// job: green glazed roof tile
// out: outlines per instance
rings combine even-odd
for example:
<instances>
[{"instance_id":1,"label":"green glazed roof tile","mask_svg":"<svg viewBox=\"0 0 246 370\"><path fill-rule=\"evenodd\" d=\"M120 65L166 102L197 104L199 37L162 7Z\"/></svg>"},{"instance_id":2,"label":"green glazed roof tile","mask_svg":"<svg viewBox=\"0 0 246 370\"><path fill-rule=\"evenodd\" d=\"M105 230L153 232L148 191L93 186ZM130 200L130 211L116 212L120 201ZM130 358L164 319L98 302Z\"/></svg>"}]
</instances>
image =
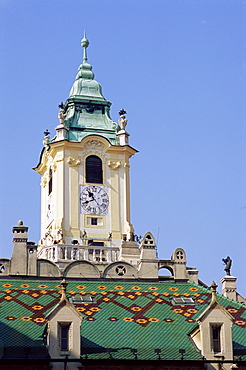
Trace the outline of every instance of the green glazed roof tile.
<instances>
[{"instance_id":1,"label":"green glazed roof tile","mask_svg":"<svg viewBox=\"0 0 246 370\"><path fill-rule=\"evenodd\" d=\"M155 283L137 282L125 282L69 281L67 288L67 297L90 294L95 297L97 303L87 304L75 304L76 309L84 316L81 328L82 348L83 352L88 358L99 359L112 357L117 359L133 359L135 355L130 351L137 348L137 358L142 359L157 359L156 349L161 349L160 357L164 359L180 359L179 349L185 349L185 359L201 359L202 357L189 338L189 334L197 325L196 320L208 306L211 300L211 291L193 283L175 283L169 280ZM57 281L19 280L0 280L0 310L1 338L6 348L5 356L16 356L25 357L24 348L31 348L31 357L46 357L43 335L46 323L45 317L55 306L59 301L61 293L61 286ZM218 294L218 301L234 317L233 332L233 340L234 352L245 358L246 342L245 330L246 324L246 306ZM176 297L193 298L195 305L172 305L171 300ZM11 352L12 347L19 349Z\"/></svg>"}]
</instances>

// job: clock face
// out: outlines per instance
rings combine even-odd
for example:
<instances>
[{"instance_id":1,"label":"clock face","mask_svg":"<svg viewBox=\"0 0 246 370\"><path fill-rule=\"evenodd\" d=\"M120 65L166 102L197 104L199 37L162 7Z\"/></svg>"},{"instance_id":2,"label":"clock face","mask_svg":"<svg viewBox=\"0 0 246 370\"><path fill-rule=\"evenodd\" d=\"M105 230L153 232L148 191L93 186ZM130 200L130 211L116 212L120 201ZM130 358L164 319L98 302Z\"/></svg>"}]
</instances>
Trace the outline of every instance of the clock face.
<instances>
[{"instance_id":1,"label":"clock face","mask_svg":"<svg viewBox=\"0 0 246 370\"><path fill-rule=\"evenodd\" d=\"M107 214L108 211L109 199L107 192L108 189L106 187L98 186L90 186L84 185L86 186L81 186L81 192L80 196L81 210L82 213L95 214Z\"/></svg>"}]
</instances>

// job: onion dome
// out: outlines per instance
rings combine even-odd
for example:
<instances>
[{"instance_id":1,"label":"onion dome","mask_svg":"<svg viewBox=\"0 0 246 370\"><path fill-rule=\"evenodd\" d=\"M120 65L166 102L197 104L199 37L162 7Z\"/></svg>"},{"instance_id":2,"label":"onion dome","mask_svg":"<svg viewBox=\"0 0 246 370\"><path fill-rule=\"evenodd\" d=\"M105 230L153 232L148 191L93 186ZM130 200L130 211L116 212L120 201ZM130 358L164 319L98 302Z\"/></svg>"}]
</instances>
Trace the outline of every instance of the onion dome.
<instances>
[{"instance_id":1,"label":"onion dome","mask_svg":"<svg viewBox=\"0 0 246 370\"><path fill-rule=\"evenodd\" d=\"M94 74L92 71L92 66L88 63L87 50L89 43L85 33L81 43L83 50L83 58L82 63L79 67L76 79L70 91L69 97L66 102L64 107L63 114L65 118L63 123L67 130L67 139L70 141L81 141L86 136L92 134L98 134L108 139L113 145L118 144L119 140L117 134L119 128L118 124L112 121L110 117L110 109L111 103L102 96L102 87L98 82L94 80Z\"/></svg>"},{"instance_id":2,"label":"onion dome","mask_svg":"<svg viewBox=\"0 0 246 370\"><path fill-rule=\"evenodd\" d=\"M87 54L87 50L89 43L85 33L80 45L84 48L83 55L83 63L79 66L77 75L74 83L71 89L70 93L70 97L78 96L104 98L102 94L102 87L98 82L94 80L94 74L92 71L92 66L88 62Z\"/></svg>"}]
</instances>

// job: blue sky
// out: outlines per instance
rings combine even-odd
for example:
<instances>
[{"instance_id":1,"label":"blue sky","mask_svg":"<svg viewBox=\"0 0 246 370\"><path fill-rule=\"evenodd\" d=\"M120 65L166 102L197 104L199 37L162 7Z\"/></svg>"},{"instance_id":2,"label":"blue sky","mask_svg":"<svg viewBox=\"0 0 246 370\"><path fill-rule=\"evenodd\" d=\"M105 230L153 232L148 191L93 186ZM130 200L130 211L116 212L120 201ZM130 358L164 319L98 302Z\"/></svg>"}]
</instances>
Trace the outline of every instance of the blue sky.
<instances>
[{"instance_id":1,"label":"blue sky","mask_svg":"<svg viewBox=\"0 0 246 370\"><path fill-rule=\"evenodd\" d=\"M1 134L0 157L1 182L0 189L0 210L1 256L10 258L12 249L12 227L21 218L29 228L29 239L38 242L39 236L40 177L31 169L37 165L42 147L43 133L47 127L54 136L54 129L57 124L58 104L67 98L82 57L80 42L85 28L90 42L88 57L98 81L102 84L104 96L113 103L110 115L115 122L118 118L118 111L123 107L128 113L128 124L127 129L130 133L130 144L140 151L131 161L131 217L137 234L143 235L146 231L152 231L158 242L158 256L167 260L178 246L185 249L189 266L196 266L201 280L208 284L214 279L218 285L224 274L222 259L228 255L233 259L232 274L238 277L238 291L246 297L245 278L246 239L245 226L246 215L245 130L245 101L246 55L245 42L246 18L245 1L203 0L110 0L0 0L0 106Z\"/></svg>"}]
</instances>

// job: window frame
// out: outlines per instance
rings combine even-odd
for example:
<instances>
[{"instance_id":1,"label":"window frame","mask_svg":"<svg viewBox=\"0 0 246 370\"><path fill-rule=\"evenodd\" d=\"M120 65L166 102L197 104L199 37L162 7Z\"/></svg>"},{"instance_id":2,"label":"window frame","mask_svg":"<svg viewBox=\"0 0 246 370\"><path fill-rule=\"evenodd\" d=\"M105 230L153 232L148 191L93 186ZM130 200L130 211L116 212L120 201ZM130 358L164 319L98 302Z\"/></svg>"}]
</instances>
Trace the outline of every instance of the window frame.
<instances>
[{"instance_id":1,"label":"window frame","mask_svg":"<svg viewBox=\"0 0 246 370\"><path fill-rule=\"evenodd\" d=\"M96 215L96 217L92 216L94 215L87 216L89 215L85 215L84 224L87 226L85 227L96 228L105 228L105 215ZM92 221L93 218L97 219L97 224L94 224L95 221Z\"/></svg>"},{"instance_id":2,"label":"window frame","mask_svg":"<svg viewBox=\"0 0 246 370\"><path fill-rule=\"evenodd\" d=\"M214 354L218 354L222 352L222 324L220 323L214 323L210 325L211 339L211 348L214 353Z\"/></svg>"}]
</instances>

